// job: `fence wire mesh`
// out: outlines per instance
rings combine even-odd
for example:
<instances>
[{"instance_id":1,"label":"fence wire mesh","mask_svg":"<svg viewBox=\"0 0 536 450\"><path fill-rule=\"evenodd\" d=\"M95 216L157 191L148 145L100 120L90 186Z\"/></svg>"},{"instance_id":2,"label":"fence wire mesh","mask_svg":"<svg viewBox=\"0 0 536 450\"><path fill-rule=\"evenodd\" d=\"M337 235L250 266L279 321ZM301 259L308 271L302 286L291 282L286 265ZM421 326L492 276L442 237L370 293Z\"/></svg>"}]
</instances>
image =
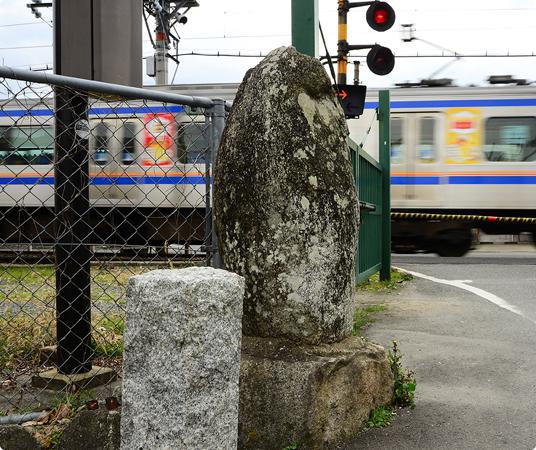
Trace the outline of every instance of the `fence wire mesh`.
<instances>
[{"instance_id":1,"label":"fence wire mesh","mask_svg":"<svg viewBox=\"0 0 536 450\"><path fill-rule=\"evenodd\" d=\"M210 206L211 120L205 109L181 104L159 103L142 99L119 99L93 92L72 91L66 88L0 78L0 415L13 414L52 403L61 395L68 395L74 390L92 389L94 398L101 396L121 374L126 282L128 278L158 268L176 268L210 264L211 254L204 250L211 249ZM60 125L66 115L75 119L72 128ZM58 101L56 96L67 95L71 100L64 103ZM69 375L76 372L90 374L80 378Z\"/></svg>"}]
</instances>

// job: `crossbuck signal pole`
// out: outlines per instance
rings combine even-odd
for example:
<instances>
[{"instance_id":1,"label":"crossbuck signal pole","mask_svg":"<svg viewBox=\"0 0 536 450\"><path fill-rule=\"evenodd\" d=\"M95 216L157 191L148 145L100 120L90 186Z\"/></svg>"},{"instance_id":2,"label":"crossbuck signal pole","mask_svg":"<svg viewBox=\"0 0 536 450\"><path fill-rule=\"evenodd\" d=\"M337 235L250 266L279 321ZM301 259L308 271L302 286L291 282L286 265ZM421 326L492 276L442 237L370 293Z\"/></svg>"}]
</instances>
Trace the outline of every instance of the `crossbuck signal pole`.
<instances>
[{"instance_id":1,"label":"crossbuck signal pole","mask_svg":"<svg viewBox=\"0 0 536 450\"><path fill-rule=\"evenodd\" d=\"M376 44L372 45L349 45L347 39L347 15L349 10L354 7L369 6L366 15L366 19L369 26L373 29L380 32L386 31L392 27L395 21L395 14L393 9L388 3L379 1L351 2L347 0L338 0L338 84L346 85L347 76L348 54L350 50L371 49L367 56L367 65L372 72L378 75L385 75L391 72L394 67L394 57L391 51L387 48Z\"/></svg>"},{"instance_id":2,"label":"crossbuck signal pole","mask_svg":"<svg viewBox=\"0 0 536 450\"><path fill-rule=\"evenodd\" d=\"M338 75L337 80L338 84L346 84L347 80L347 67L348 61L346 47L348 45L347 38L347 14L348 10L345 6L345 0L338 0L338 58L337 56Z\"/></svg>"},{"instance_id":3,"label":"crossbuck signal pole","mask_svg":"<svg viewBox=\"0 0 536 450\"><path fill-rule=\"evenodd\" d=\"M391 28L395 20L395 14L392 8L385 2L378 1L358 2L350 2L346 0L338 0L338 53L337 57L338 67L337 85L334 87L339 96L344 113L347 118L357 118L363 113L366 94L366 85L360 85L357 77L353 85L347 85L347 78L348 54L350 50L370 49L367 58L367 66L374 73L378 75L385 75L391 72L394 67L394 56L389 49L376 44L372 45L350 45L347 41L347 15L350 8L365 6L369 7L366 14L367 24L376 31L385 31Z\"/></svg>"}]
</instances>

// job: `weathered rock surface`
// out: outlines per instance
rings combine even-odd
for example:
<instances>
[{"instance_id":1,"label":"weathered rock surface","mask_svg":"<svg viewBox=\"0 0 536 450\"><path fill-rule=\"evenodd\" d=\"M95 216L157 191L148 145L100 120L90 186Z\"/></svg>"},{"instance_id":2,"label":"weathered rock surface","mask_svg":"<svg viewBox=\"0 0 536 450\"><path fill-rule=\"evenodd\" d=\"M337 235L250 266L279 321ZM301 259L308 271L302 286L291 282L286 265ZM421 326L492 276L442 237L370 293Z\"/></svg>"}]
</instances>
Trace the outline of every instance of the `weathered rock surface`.
<instances>
[{"instance_id":1,"label":"weathered rock surface","mask_svg":"<svg viewBox=\"0 0 536 450\"><path fill-rule=\"evenodd\" d=\"M97 410L85 410L80 412L69 424L66 428L58 446L58 450L120 450L120 431L121 411L120 409L109 411L102 408Z\"/></svg>"},{"instance_id":2,"label":"weathered rock surface","mask_svg":"<svg viewBox=\"0 0 536 450\"><path fill-rule=\"evenodd\" d=\"M243 333L250 336L286 338L298 343L312 344L338 342L351 334L354 278L358 225L358 204L347 143L347 128L343 112L337 101L329 79L322 65L313 58L300 54L292 47L283 47L273 51L257 66L247 73L239 89L225 127L215 168L214 188L215 222L221 255L226 269L246 277L244 305Z\"/></svg>"},{"instance_id":3,"label":"weathered rock surface","mask_svg":"<svg viewBox=\"0 0 536 450\"><path fill-rule=\"evenodd\" d=\"M244 288L244 279L236 274L207 267L178 270L158 270L130 278L127 284L127 307L125 323L122 397L121 450L160 449L208 449L235 450L237 443L238 403L238 383L240 359L242 304Z\"/></svg>"},{"instance_id":4,"label":"weathered rock surface","mask_svg":"<svg viewBox=\"0 0 536 450\"><path fill-rule=\"evenodd\" d=\"M313 450L331 450L355 437L366 425L371 410L390 403L394 385L394 379L383 348L369 343L363 343L359 338L351 337L338 343L315 346L301 346L279 339L243 337L240 379L239 450L254 450L281 449L294 442L302 449Z\"/></svg>"},{"instance_id":5,"label":"weathered rock surface","mask_svg":"<svg viewBox=\"0 0 536 450\"><path fill-rule=\"evenodd\" d=\"M41 447L33 436L29 432L19 425L0 425L0 448L3 450L41 450Z\"/></svg>"}]
</instances>

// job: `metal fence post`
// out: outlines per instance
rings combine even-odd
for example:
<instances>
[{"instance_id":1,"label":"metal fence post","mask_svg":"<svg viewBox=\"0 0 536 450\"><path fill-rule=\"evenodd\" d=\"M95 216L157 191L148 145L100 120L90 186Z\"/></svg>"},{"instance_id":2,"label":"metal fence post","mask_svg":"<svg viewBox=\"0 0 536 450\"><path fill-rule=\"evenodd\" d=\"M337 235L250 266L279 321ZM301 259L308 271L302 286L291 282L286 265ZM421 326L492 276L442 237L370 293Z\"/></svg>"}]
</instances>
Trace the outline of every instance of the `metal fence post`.
<instances>
[{"instance_id":1,"label":"metal fence post","mask_svg":"<svg viewBox=\"0 0 536 450\"><path fill-rule=\"evenodd\" d=\"M225 127L226 116L225 101L222 99L213 99L214 105L210 112L211 120L211 130L210 151L211 167L214 168L221 139L224 127ZM218 243L216 234L213 226L211 228L211 245L213 261L213 267L216 268L222 269L224 268L221 256L218 250ZM211 219L213 224L213 211Z\"/></svg>"},{"instance_id":2,"label":"metal fence post","mask_svg":"<svg viewBox=\"0 0 536 450\"><path fill-rule=\"evenodd\" d=\"M383 90L379 92L379 140L380 144L379 149L379 161L382 168L382 263L380 273L380 280L386 281L391 279L391 226L390 177L390 94L388 90Z\"/></svg>"},{"instance_id":3,"label":"metal fence post","mask_svg":"<svg viewBox=\"0 0 536 450\"><path fill-rule=\"evenodd\" d=\"M56 161L54 178L55 188L56 240L55 247L56 275L56 300L58 355L58 372L65 374L86 373L92 369L91 354L91 327L90 256L88 242L90 232L89 221L89 178L88 145L90 132L88 118L88 104L87 97L63 88L56 88L55 103L56 131L55 155Z\"/></svg>"},{"instance_id":4,"label":"metal fence post","mask_svg":"<svg viewBox=\"0 0 536 450\"><path fill-rule=\"evenodd\" d=\"M312 57L318 57L318 36L319 27L318 0L292 0L292 44L298 52L305 54Z\"/></svg>"}]
</instances>

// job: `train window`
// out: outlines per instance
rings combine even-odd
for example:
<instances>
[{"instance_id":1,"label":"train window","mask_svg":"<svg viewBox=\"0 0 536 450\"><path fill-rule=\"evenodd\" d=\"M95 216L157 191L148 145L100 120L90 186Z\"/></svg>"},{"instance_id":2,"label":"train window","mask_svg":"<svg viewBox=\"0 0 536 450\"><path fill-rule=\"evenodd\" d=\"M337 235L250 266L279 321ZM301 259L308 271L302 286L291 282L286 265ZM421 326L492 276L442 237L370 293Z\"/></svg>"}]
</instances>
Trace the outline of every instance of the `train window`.
<instances>
[{"instance_id":1,"label":"train window","mask_svg":"<svg viewBox=\"0 0 536 450\"><path fill-rule=\"evenodd\" d=\"M419 141L417 151L419 162L424 163L432 163L436 161L435 138L435 119L430 117L426 117L419 120Z\"/></svg>"},{"instance_id":2,"label":"train window","mask_svg":"<svg viewBox=\"0 0 536 450\"><path fill-rule=\"evenodd\" d=\"M12 127L0 127L0 163L8 165L27 165L52 164L54 159L54 132L52 127Z\"/></svg>"},{"instance_id":3,"label":"train window","mask_svg":"<svg viewBox=\"0 0 536 450\"><path fill-rule=\"evenodd\" d=\"M536 161L536 118L532 117L497 117L488 119L485 125L485 136L484 155L488 161L497 162L517 162Z\"/></svg>"},{"instance_id":4,"label":"train window","mask_svg":"<svg viewBox=\"0 0 536 450\"><path fill-rule=\"evenodd\" d=\"M400 164L405 163L406 159L406 145L403 132L404 126L404 118L391 118L391 164Z\"/></svg>"},{"instance_id":5,"label":"train window","mask_svg":"<svg viewBox=\"0 0 536 450\"><path fill-rule=\"evenodd\" d=\"M205 158L206 147L205 136L205 123L193 123L178 127L177 145L180 162L190 164L205 164Z\"/></svg>"},{"instance_id":6,"label":"train window","mask_svg":"<svg viewBox=\"0 0 536 450\"><path fill-rule=\"evenodd\" d=\"M135 160L136 142L136 124L132 122L125 122L122 127L122 144L121 163L127 165L131 164Z\"/></svg>"},{"instance_id":7,"label":"train window","mask_svg":"<svg viewBox=\"0 0 536 450\"><path fill-rule=\"evenodd\" d=\"M96 164L105 165L109 160L109 155L108 151L110 136L111 135L109 127L104 123L100 122L93 129L93 158Z\"/></svg>"}]
</instances>

